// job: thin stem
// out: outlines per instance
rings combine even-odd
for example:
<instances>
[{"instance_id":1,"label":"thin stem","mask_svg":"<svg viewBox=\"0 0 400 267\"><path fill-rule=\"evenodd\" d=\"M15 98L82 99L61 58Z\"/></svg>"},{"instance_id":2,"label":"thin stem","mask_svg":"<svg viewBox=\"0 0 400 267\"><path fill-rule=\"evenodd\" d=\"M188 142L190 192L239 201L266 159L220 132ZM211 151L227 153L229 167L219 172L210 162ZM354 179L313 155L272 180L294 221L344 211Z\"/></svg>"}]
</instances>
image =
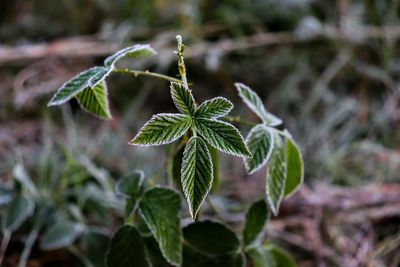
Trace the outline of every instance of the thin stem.
<instances>
[{"instance_id":1,"label":"thin stem","mask_svg":"<svg viewBox=\"0 0 400 267\"><path fill-rule=\"evenodd\" d=\"M0 251L0 266L2 266L2 263L4 259L6 250L7 250L8 245L11 238L11 232L6 230L3 233L3 237L1 242Z\"/></svg>"},{"instance_id":2,"label":"thin stem","mask_svg":"<svg viewBox=\"0 0 400 267\"><path fill-rule=\"evenodd\" d=\"M89 259L74 246L70 246L69 248L68 246L68 250L73 254L87 267L95 267Z\"/></svg>"},{"instance_id":3,"label":"thin stem","mask_svg":"<svg viewBox=\"0 0 400 267\"><path fill-rule=\"evenodd\" d=\"M239 116L235 117L229 116L225 116L222 118L230 122L237 123L248 126L254 126L258 124L253 122L242 120L241 119ZM272 129L277 132L279 134L283 136L288 136L288 133L279 129L275 128Z\"/></svg>"},{"instance_id":4,"label":"thin stem","mask_svg":"<svg viewBox=\"0 0 400 267\"><path fill-rule=\"evenodd\" d=\"M242 125L253 126L257 125L258 124L253 122L241 120L241 118L237 116L237 117L228 116L224 116L223 118L228 121L230 122L242 124Z\"/></svg>"},{"instance_id":5,"label":"thin stem","mask_svg":"<svg viewBox=\"0 0 400 267\"><path fill-rule=\"evenodd\" d=\"M187 87L188 87L188 84L186 74L186 69L184 61L184 52L185 46L182 41L182 37L179 35L177 35L176 38L178 51L176 52L178 57L178 67L181 78L182 83Z\"/></svg>"},{"instance_id":6,"label":"thin stem","mask_svg":"<svg viewBox=\"0 0 400 267\"><path fill-rule=\"evenodd\" d=\"M33 246L36 241L38 237L39 232L41 225L41 223L37 223L32 230L29 235L25 243L25 246L20 258L19 262L18 267L25 267L26 265L32 250Z\"/></svg>"},{"instance_id":7,"label":"thin stem","mask_svg":"<svg viewBox=\"0 0 400 267\"><path fill-rule=\"evenodd\" d=\"M182 83L182 81L178 79L165 75L148 71L143 71L124 69L114 69L113 72L118 73L130 74L135 76L136 77L141 75L144 76L149 76L154 77L172 82L181 83Z\"/></svg>"}]
</instances>

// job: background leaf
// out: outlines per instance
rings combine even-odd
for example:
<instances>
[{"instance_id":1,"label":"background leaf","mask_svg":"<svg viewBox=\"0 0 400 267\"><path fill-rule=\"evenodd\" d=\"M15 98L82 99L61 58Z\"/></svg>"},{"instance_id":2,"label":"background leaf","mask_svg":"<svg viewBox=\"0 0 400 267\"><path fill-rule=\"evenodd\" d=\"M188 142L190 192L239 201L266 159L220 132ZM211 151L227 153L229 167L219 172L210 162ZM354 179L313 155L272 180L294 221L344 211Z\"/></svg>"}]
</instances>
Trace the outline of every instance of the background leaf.
<instances>
[{"instance_id":1,"label":"background leaf","mask_svg":"<svg viewBox=\"0 0 400 267\"><path fill-rule=\"evenodd\" d=\"M273 257L276 264L276 267L295 267L297 266L293 259L287 252L282 249L278 247L273 245L269 245L268 247L267 245L267 250L270 252Z\"/></svg>"},{"instance_id":2,"label":"background leaf","mask_svg":"<svg viewBox=\"0 0 400 267\"><path fill-rule=\"evenodd\" d=\"M69 246L73 244L74 242L83 231L84 229L81 224L69 221L58 221L45 232L42 238L40 245L43 250L53 250Z\"/></svg>"},{"instance_id":3,"label":"background leaf","mask_svg":"<svg viewBox=\"0 0 400 267\"><path fill-rule=\"evenodd\" d=\"M255 247L248 251L248 253L247 253L252 261L254 267L278 267L277 263L272 253L267 249L263 247ZM285 267L287 266L283 266L281 267Z\"/></svg>"},{"instance_id":4,"label":"background leaf","mask_svg":"<svg viewBox=\"0 0 400 267\"><path fill-rule=\"evenodd\" d=\"M17 230L25 221L29 217L33 214L35 204L34 200L29 198L25 196L19 195L14 198L9 204L7 208L6 212L3 218L3 228L8 231L13 232Z\"/></svg>"},{"instance_id":5,"label":"background leaf","mask_svg":"<svg viewBox=\"0 0 400 267\"><path fill-rule=\"evenodd\" d=\"M233 155L241 157L251 157L251 154L246 146L242 137L239 132L235 127L228 123L216 120L199 118L195 118L195 123L196 129L203 138L215 148L223 152Z\"/></svg>"},{"instance_id":6,"label":"background leaf","mask_svg":"<svg viewBox=\"0 0 400 267\"><path fill-rule=\"evenodd\" d=\"M105 256L107 253L110 241L110 239L107 234L100 230L95 229L91 229L85 233L82 239L82 243L83 251L86 257L92 262L95 267L101 267L105 266Z\"/></svg>"},{"instance_id":7,"label":"background leaf","mask_svg":"<svg viewBox=\"0 0 400 267\"><path fill-rule=\"evenodd\" d=\"M285 137L286 143L285 151L286 159L286 177L285 192L285 196L288 196L295 192L303 182L304 176L304 169L302 156L300 151L297 145L291 137Z\"/></svg>"},{"instance_id":8,"label":"background leaf","mask_svg":"<svg viewBox=\"0 0 400 267\"><path fill-rule=\"evenodd\" d=\"M131 266L150 267L151 265L149 260L148 255L147 249L144 242L135 227L129 225L125 225L118 230L114 235L111 240L110 247L106 257L107 267L126 267Z\"/></svg>"},{"instance_id":9,"label":"background leaf","mask_svg":"<svg viewBox=\"0 0 400 267\"><path fill-rule=\"evenodd\" d=\"M26 171L24 167L21 163L18 163L14 166L13 171L13 178L20 183L23 187L25 189L31 194L33 195L37 195L37 189L35 185L30 178Z\"/></svg>"},{"instance_id":10,"label":"background leaf","mask_svg":"<svg viewBox=\"0 0 400 267\"><path fill-rule=\"evenodd\" d=\"M180 266L182 261L182 247L181 238L182 234L179 221L180 201L179 194L173 190L165 188L157 187L147 191L143 197L139 204L139 210L142 217L151 231L158 243L163 256L174 266Z\"/></svg>"},{"instance_id":11,"label":"background leaf","mask_svg":"<svg viewBox=\"0 0 400 267\"><path fill-rule=\"evenodd\" d=\"M192 94L190 90L185 85L177 83L171 82L170 89L171 87L171 95L174 103L178 110L184 114L191 116L195 115L196 108L194 99Z\"/></svg>"},{"instance_id":12,"label":"background leaf","mask_svg":"<svg viewBox=\"0 0 400 267\"><path fill-rule=\"evenodd\" d=\"M255 242L260 234L261 234L269 217L268 210L267 206L264 200L260 200L253 203L249 209L246 215L245 226L243 232L243 241L245 246L248 246Z\"/></svg>"},{"instance_id":13,"label":"background leaf","mask_svg":"<svg viewBox=\"0 0 400 267\"><path fill-rule=\"evenodd\" d=\"M183 155L181 174L181 180L184 193L189 206L190 212L193 220L196 218L199 208L207 195L211 187L213 178L213 169L211 157L206 144L200 137L191 137L191 138L186 145Z\"/></svg>"},{"instance_id":14,"label":"background leaf","mask_svg":"<svg viewBox=\"0 0 400 267\"><path fill-rule=\"evenodd\" d=\"M259 96L249 87L241 83L235 83L235 85L239 93L239 95L247 106L265 123L270 126L274 126L278 125L282 123L282 120L268 112Z\"/></svg>"},{"instance_id":15,"label":"background leaf","mask_svg":"<svg viewBox=\"0 0 400 267\"><path fill-rule=\"evenodd\" d=\"M148 56L156 54L156 51L149 45L144 45L138 44L136 45L130 46L118 51L114 54L106 58L104 62L105 66L112 66L118 61L124 58L134 58L142 56Z\"/></svg>"},{"instance_id":16,"label":"background leaf","mask_svg":"<svg viewBox=\"0 0 400 267\"><path fill-rule=\"evenodd\" d=\"M48 106L60 105L68 101L79 93L86 89L86 88L90 88L96 85L100 82L105 79L105 78L109 73L111 69L104 67L93 67L79 74L70 80L63 84L53 97L48 104Z\"/></svg>"},{"instance_id":17,"label":"background leaf","mask_svg":"<svg viewBox=\"0 0 400 267\"><path fill-rule=\"evenodd\" d=\"M86 111L103 119L108 119L112 118L109 106L108 93L108 89L105 81L102 81L96 85L92 88L87 88L82 91L76 95L76 97L82 109Z\"/></svg>"},{"instance_id":18,"label":"background leaf","mask_svg":"<svg viewBox=\"0 0 400 267\"><path fill-rule=\"evenodd\" d=\"M283 198L284 194L286 180L285 161L285 157L283 143L281 138L277 132L273 132L274 147L269 161L267 173L267 179L266 186L267 198L271 208L272 212L276 215L278 214L280 204Z\"/></svg>"},{"instance_id":19,"label":"background leaf","mask_svg":"<svg viewBox=\"0 0 400 267\"><path fill-rule=\"evenodd\" d=\"M144 174L143 171L133 171L132 173L122 178L116 183L115 190L116 194L122 196L130 198L136 198L140 196L144 178Z\"/></svg>"},{"instance_id":20,"label":"background leaf","mask_svg":"<svg viewBox=\"0 0 400 267\"><path fill-rule=\"evenodd\" d=\"M260 168L268 161L273 149L273 135L270 129L266 126L262 124L258 124L252 128L248 135L246 139L246 144L250 151L253 157L244 159L247 172L251 174L258 170Z\"/></svg>"},{"instance_id":21,"label":"background leaf","mask_svg":"<svg viewBox=\"0 0 400 267\"><path fill-rule=\"evenodd\" d=\"M226 98L220 97L216 97L202 103L198 108L196 111L196 117L203 118L213 119L216 118L221 117L228 114L233 108L234 107L232 103L228 100Z\"/></svg>"},{"instance_id":22,"label":"background leaf","mask_svg":"<svg viewBox=\"0 0 400 267\"><path fill-rule=\"evenodd\" d=\"M176 114L162 113L153 116L141 129L139 132L129 144L136 145L141 145L145 146L158 145L170 143L176 140L184 134L188 130L191 125L191 118L185 115L181 114Z\"/></svg>"},{"instance_id":23,"label":"background leaf","mask_svg":"<svg viewBox=\"0 0 400 267\"><path fill-rule=\"evenodd\" d=\"M235 233L226 226L218 222L208 221L200 221L191 224L187 226L183 229L183 233L186 243L190 246L204 253L215 255L219 255L231 252L237 252L240 246L240 243Z\"/></svg>"}]
</instances>

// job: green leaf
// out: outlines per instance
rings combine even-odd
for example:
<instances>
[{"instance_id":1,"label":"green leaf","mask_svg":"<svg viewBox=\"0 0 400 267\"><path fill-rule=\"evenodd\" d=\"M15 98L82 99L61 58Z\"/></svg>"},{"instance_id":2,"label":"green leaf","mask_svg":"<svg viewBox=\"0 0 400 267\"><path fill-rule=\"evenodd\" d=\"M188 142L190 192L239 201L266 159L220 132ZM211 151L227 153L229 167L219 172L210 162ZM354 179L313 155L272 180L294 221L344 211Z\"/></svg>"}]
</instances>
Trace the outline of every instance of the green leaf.
<instances>
[{"instance_id":1,"label":"green leaf","mask_svg":"<svg viewBox=\"0 0 400 267\"><path fill-rule=\"evenodd\" d=\"M182 114L176 114L163 113L155 115L143 126L139 132L129 144L136 145L149 146L160 145L169 143L173 142L179 138L184 135L191 125L192 122L190 117Z\"/></svg>"},{"instance_id":2,"label":"green leaf","mask_svg":"<svg viewBox=\"0 0 400 267\"><path fill-rule=\"evenodd\" d=\"M285 159L283 143L281 138L278 133L274 132L273 134L274 146L268 165L266 189L268 202L274 215L278 214L280 204L283 198L284 194L286 180Z\"/></svg>"},{"instance_id":3,"label":"green leaf","mask_svg":"<svg viewBox=\"0 0 400 267\"><path fill-rule=\"evenodd\" d=\"M171 82L170 89L171 87L171 95L174 103L178 110L184 114L191 116L194 116L196 109L195 101L191 92L185 85L177 83Z\"/></svg>"},{"instance_id":4,"label":"green leaf","mask_svg":"<svg viewBox=\"0 0 400 267\"><path fill-rule=\"evenodd\" d=\"M297 190L303 182L304 176L304 169L302 156L300 151L297 145L291 137L287 136L285 139L286 141L286 147L285 151L286 157L286 176L285 193L285 197L289 196Z\"/></svg>"},{"instance_id":5,"label":"green leaf","mask_svg":"<svg viewBox=\"0 0 400 267\"><path fill-rule=\"evenodd\" d=\"M243 241L245 246L249 246L255 242L262 232L268 219L269 215L267 206L264 200L260 200L253 203L249 209L246 215L245 227L243 231Z\"/></svg>"},{"instance_id":6,"label":"green leaf","mask_svg":"<svg viewBox=\"0 0 400 267\"><path fill-rule=\"evenodd\" d=\"M149 267L151 266L148 255L147 249L143 240L138 232L135 227L129 225L125 225L118 230L114 235L111 240L110 247L106 257L107 267L125 267L132 266Z\"/></svg>"},{"instance_id":7,"label":"green leaf","mask_svg":"<svg viewBox=\"0 0 400 267\"><path fill-rule=\"evenodd\" d=\"M186 243L190 246L204 253L214 255L219 255L232 252L238 252L240 247L240 243L235 233L226 226L218 222L208 221L201 221L190 224L183 229L183 233Z\"/></svg>"},{"instance_id":8,"label":"green leaf","mask_svg":"<svg viewBox=\"0 0 400 267\"><path fill-rule=\"evenodd\" d=\"M32 216L34 210L35 204L34 200L29 198L25 196L16 196L11 202L8 206L5 214L3 220L3 228L11 232L15 231L25 222L28 217Z\"/></svg>"},{"instance_id":9,"label":"green leaf","mask_svg":"<svg viewBox=\"0 0 400 267\"><path fill-rule=\"evenodd\" d=\"M78 93L76 97L82 109L92 114L97 116L102 119L108 119L112 118L109 106L108 95L108 90L105 81L102 81L96 85L92 88L89 87Z\"/></svg>"},{"instance_id":10,"label":"green leaf","mask_svg":"<svg viewBox=\"0 0 400 267\"><path fill-rule=\"evenodd\" d=\"M181 174L181 180L184 193L189 206L190 213L193 220L195 219L200 207L208 193L211 187L213 179L213 168L210 154L207 148L207 144L199 137L195 137L193 136L186 145L183 155Z\"/></svg>"},{"instance_id":11,"label":"green leaf","mask_svg":"<svg viewBox=\"0 0 400 267\"><path fill-rule=\"evenodd\" d=\"M70 80L63 84L59 90L56 93L48 104L48 106L60 105L68 101L87 88L92 88L102 81L107 77L111 70L110 68L104 67L93 67L79 74Z\"/></svg>"},{"instance_id":12,"label":"green leaf","mask_svg":"<svg viewBox=\"0 0 400 267\"><path fill-rule=\"evenodd\" d=\"M248 135L246 139L246 144L250 151L253 156L252 158L248 158L244 159L247 172L251 174L258 170L268 161L273 149L273 135L270 129L266 126L262 124L259 124L252 128Z\"/></svg>"},{"instance_id":13,"label":"green leaf","mask_svg":"<svg viewBox=\"0 0 400 267\"><path fill-rule=\"evenodd\" d=\"M161 252L168 262L175 266L180 266L182 261L182 246L181 239L182 233L180 228L179 213L181 207L179 194L175 191L167 188L156 187L147 191L140 202L139 207L140 214L157 241L160 247Z\"/></svg>"},{"instance_id":14,"label":"green leaf","mask_svg":"<svg viewBox=\"0 0 400 267\"><path fill-rule=\"evenodd\" d=\"M254 267L278 267L278 266L272 253L267 249L263 247L256 247L254 248L253 248L247 252L249 256L252 261ZM283 265L282 267L287 267Z\"/></svg>"},{"instance_id":15,"label":"green leaf","mask_svg":"<svg viewBox=\"0 0 400 267\"><path fill-rule=\"evenodd\" d=\"M206 101L201 104L196 111L195 117L211 119L218 118L228 114L233 108L234 107L232 103L228 100L225 98L221 97L217 97Z\"/></svg>"},{"instance_id":16,"label":"green leaf","mask_svg":"<svg viewBox=\"0 0 400 267\"><path fill-rule=\"evenodd\" d=\"M144 178L144 174L143 171L133 171L132 173L124 177L117 182L115 187L115 191L117 195L122 196L129 198L138 198L141 194L142 187Z\"/></svg>"},{"instance_id":17,"label":"green leaf","mask_svg":"<svg viewBox=\"0 0 400 267\"><path fill-rule=\"evenodd\" d=\"M24 167L21 163L18 163L14 166L13 171L13 178L20 183L23 187L25 189L31 194L33 195L37 195L38 192L36 187L35 185L30 178L26 171Z\"/></svg>"},{"instance_id":18,"label":"green leaf","mask_svg":"<svg viewBox=\"0 0 400 267\"><path fill-rule=\"evenodd\" d=\"M268 247L267 245L267 250L270 252L273 257L276 264L275 266L278 267L295 267L297 266L293 259L287 252L282 249L278 247L273 245L269 245Z\"/></svg>"},{"instance_id":19,"label":"green leaf","mask_svg":"<svg viewBox=\"0 0 400 267\"><path fill-rule=\"evenodd\" d=\"M122 196L126 198L125 212L126 218L136 209L136 205L137 199L141 196L144 177L144 173L141 171L135 171L130 174L124 177L117 182L115 187L115 191L117 195Z\"/></svg>"},{"instance_id":20,"label":"green leaf","mask_svg":"<svg viewBox=\"0 0 400 267\"><path fill-rule=\"evenodd\" d=\"M103 231L99 229L91 229L85 233L82 239L83 252L88 259L92 262L94 266L99 267L104 267L105 265L104 255L106 255L109 247L110 239L107 234Z\"/></svg>"},{"instance_id":21,"label":"green leaf","mask_svg":"<svg viewBox=\"0 0 400 267\"><path fill-rule=\"evenodd\" d=\"M219 150L226 153L236 156L243 157L247 158L252 156L244 142L243 138L239 132L235 127L228 123L217 120L210 119L196 118L195 121L195 125L196 129L199 133L210 145Z\"/></svg>"},{"instance_id":22,"label":"green leaf","mask_svg":"<svg viewBox=\"0 0 400 267\"><path fill-rule=\"evenodd\" d=\"M156 54L156 51L149 45L144 45L138 44L136 45L130 46L118 51L114 54L110 56L105 59L104 64L106 66L112 67L115 63L121 59L126 58L134 58L142 56L148 56Z\"/></svg>"},{"instance_id":23,"label":"green leaf","mask_svg":"<svg viewBox=\"0 0 400 267\"><path fill-rule=\"evenodd\" d=\"M241 83L235 83L235 85L239 93L239 95L247 106L266 124L270 126L274 126L278 125L282 123L282 120L268 112L259 96L249 87Z\"/></svg>"},{"instance_id":24,"label":"green leaf","mask_svg":"<svg viewBox=\"0 0 400 267\"><path fill-rule=\"evenodd\" d=\"M69 221L58 221L45 232L40 245L43 250L53 250L62 248L67 247L73 244L74 242L84 230L83 226L81 224Z\"/></svg>"}]
</instances>

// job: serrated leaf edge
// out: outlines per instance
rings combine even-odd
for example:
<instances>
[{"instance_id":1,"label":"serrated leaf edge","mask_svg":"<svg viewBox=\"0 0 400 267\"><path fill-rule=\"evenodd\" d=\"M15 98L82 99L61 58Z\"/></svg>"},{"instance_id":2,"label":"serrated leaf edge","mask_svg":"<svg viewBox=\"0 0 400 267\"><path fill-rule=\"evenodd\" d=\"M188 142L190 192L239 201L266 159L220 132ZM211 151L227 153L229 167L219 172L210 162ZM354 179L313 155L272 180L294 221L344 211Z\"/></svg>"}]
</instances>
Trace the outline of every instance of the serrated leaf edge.
<instances>
[{"instance_id":1,"label":"serrated leaf edge","mask_svg":"<svg viewBox=\"0 0 400 267\"><path fill-rule=\"evenodd\" d=\"M115 63L125 56L127 51L138 49L148 49L152 55L156 55L158 53L148 44L135 44L135 45L123 48L117 51L113 54L107 57L104 61L104 66L109 67L112 69L114 69ZM114 57L112 56L116 56L113 61L109 64L106 63L108 59Z\"/></svg>"},{"instance_id":2,"label":"serrated leaf edge","mask_svg":"<svg viewBox=\"0 0 400 267\"><path fill-rule=\"evenodd\" d=\"M221 120L205 118L195 118L194 122L195 121L208 120L213 121L227 125L233 128L239 135L239 137L241 141L244 145L247 151L248 155L245 155L234 153L223 151L215 146L209 142L207 140L201 133L199 133L205 141L217 150L224 153L242 158L251 158L252 156L252 155L247 146L241 134L237 128L231 124L227 122Z\"/></svg>"},{"instance_id":3,"label":"serrated leaf edge","mask_svg":"<svg viewBox=\"0 0 400 267\"><path fill-rule=\"evenodd\" d=\"M187 87L185 85L174 82L171 82L170 85L170 93L173 100L173 102L175 106L182 114L190 116L194 116L196 114L191 114L189 110L188 109L188 113L182 111L178 105L177 104L178 100L179 101L176 97L176 95L172 92L175 90L174 85L177 86L181 86L185 89L183 90L187 90L192 101L194 110L195 113L197 109L194 97L191 90Z\"/></svg>"},{"instance_id":4,"label":"serrated leaf edge","mask_svg":"<svg viewBox=\"0 0 400 267\"><path fill-rule=\"evenodd\" d=\"M268 161L272 153L274 146L274 135L271 134L271 145L269 151L267 155L259 166L253 170L249 172L249 168L246 160L244 160L245 167L248 174L250 175L256 172L264 166ZM262 126L267 129L270 133L272 129L264 124L258 124L253 127L247 136L245 142L246 140L246 145L249 138L250 134L258 125Z\"/></svg>"},{"instance_id":5,"label":"serrated leaf edge","mask_svg":"<svg viewBox=\"0 0 400 267\"><path fill-rule=\"evenodd\" d=\"M95 66L81 72L70 79L63 83L50 100L47 105L48 107L53 106L57 106L65 103L76 96L76 95L84 90L89 87L93 87L103 80L110 74L111 70L111 69L105 74L103 79L100 80L93 85L92 82L95 75L94 75L89 79L86 82L81 88L80 90L76 91L74 95L72 95L65 99L61 99L57 101L53 101L57 94L64 89L65 86L72 80L77 78L83 74L91 70L107 68L108 67L100 66Z\"/></svg>"},{"instance_id":6,"label":"serrated leaf edge","mask_svg":"<svg viewBox=\"0 0 400 267\"><path fill-rule=\"evenodd\" d=\"M196 110L195 116L198 115L197 113L202 107L206 105L212 101L218 100L219 99L228 102L231 106L227 112L224 114L229 114L232 110L234 108L234 104L228 99L224 97L215 97L210 99L209 99L205 101L198 106ZM219 118L223 116L225 115L223 115L219 115L221 116L215 116L207 117L201 116L196 118L214 119Z\"/></svg>"},{"instance_id":7,"label":"serrated leaf edge","mask_svg":"<svg viewBox=\"0 0 400 267\"><path fill-rule=\"evenodd\" d=\"M210 153L208 149L206 141L201 137L198 137L192 136L187 143L188 143L194 138L201 138L202 140L206 145L206 149L210 158L211 168L211 178L209 183L207 192L206 192L201 201L197 209L194 214L193 212L191 203L188 196L186 190L183 190L185 198L187 201L189 205L189 211L193 220L195 220L200 209L204 201L208 195L211 189L212 184L214 179L213 164L212 162ZM186 162L182 161L181 170L181 183L182 181L182 169ZM186 150L184 150L182 158L183 159L185 158L185 154ZM182 189L183 187L183 182L182 184Z\"/></svg>"},{"instance_id":8,"label":"serrated leaf edge","mask_svg":"<svg viewBox=\"0 0 400 267\"><path fill-rule=\"evenodd\" d=\"M87 113L99 119L103 120L107 120L112 119L112 115L110 110L108 98L108 88L106 83L104 79L103 79L99 82L103 82L104 83L103 85L105 88L105 96L107 100L107 113L106 117L103 117L93 112L92 112L83 106L78 98L76 97L77 95L74 96L80 107L83 110ZM93 87L88 87L81 91L82 92L87 89L88 90L94 90L92 89L100 83L96 83Z\"/></svg>"},{"instance_id":9,"label":"serrated leaf edge","mask_svg":"<svg viewBox=\"0 0 400 267\"><path fill-rule=\"evenodd\" d=\"M277 208L275 207L271 198L269 193L267 192L266 191L266 195L269 206L274 216L277 216L279 212L279 208L281 203L284 198L284 192L286 181L286 170L285 168L284 179L285 177L285 182L283 188L282 186L282 191L279 198L277 202ZM284 160L284 164L286 164L286 157ZM283 145L280 149L284 150L284 149ZM285 156L285 151L283 151L283 155ZM268 173L267 175L267 176L269 180ZM277 135L279 134L277 133L276 133ZM282 139L281 142L283 142ZM274 147L275 149L275 144ZM285 167L286 169L286 166Z\"/></svg>"},{"instance_id":10,"label":"serrated leaf edge","mask_svg":"<svg viewBox=\"0 0 400 267\"><path fill-rule=\"evenodd\" d=\"M130 146L131 145L144 147L157 146L172 143L174 142L184 135L191 126L193 123L193 121L191 117L187 115L180 113L159 113L154 115L141 127L141 128L139 131L131 141L129 141ZM191 121L187 128L185 132L181 135L177 137L171 141L166 142L162 142L158 144L154 145L155 144L138 144L134 143L134 140L140 135L147 125L153 121L153 119L162 115L174 116L179 115L184 116Z\"/></svg>"}]
</instances>

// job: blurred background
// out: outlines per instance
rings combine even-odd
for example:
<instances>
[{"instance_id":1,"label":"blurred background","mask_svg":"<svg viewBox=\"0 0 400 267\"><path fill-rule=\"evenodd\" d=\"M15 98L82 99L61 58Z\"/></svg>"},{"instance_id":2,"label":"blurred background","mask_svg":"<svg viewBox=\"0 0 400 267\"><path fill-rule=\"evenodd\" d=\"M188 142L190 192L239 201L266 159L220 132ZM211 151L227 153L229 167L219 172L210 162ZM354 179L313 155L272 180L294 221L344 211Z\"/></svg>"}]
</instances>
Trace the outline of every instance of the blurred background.
<instances>
[{"instance_id":1,"label":"blurred background","mask_svg":"<svg viewBox=\"0 0 400 267\"><path fill-rule=\"evenodd\" d=\"M236 104L232 114L254 121L258 120L240 102L233 84L238 81L247 84L262 96L268 110L282 118L302 149L305 165L305 184L295 196L284 202L281 214L267 226L267 238L287 248L301 266L400 266L400 88L400 0L198 0L175 1L171 0L0 0L0 208L8 202L17 190L12 182L16 175L20 181L28 176L41 193L40 204L54 210L48 218L85 216L86 221L106 237L121 222L119 202L108 194L115 180L135 169L144 169L149 181L166 183L165 160L166 148L137 148L126 144L153 113L174 111L166 81L114 74L108 80L113 120L107 122L96 119L80 110L75 101L61 107L48 108L47 103L61 84L81 71L102 62L105 57L123 47L139 43L149 43L158 51L158 55L149 59L124 63L126 67L159 72L176 77L175 35L182 34L186 46L186 61L189 79L196 99L200 102L217 95L225 96ZM264 195L265 170L248 177L239 159L220 155L220 184L212 198L233 225L242 218L234 216L235 210ZM45 252L34 242L40 238L41 230L37 230L37 235L31 245L28 266L80 266L83 254L91 256L85 249L86 239L70 249ZM4 256L3 266L16 266L23 253L33 222L27 222L12 237ZM250 129L240 125L245 136Z\"/></svg>"}]
</instances>

